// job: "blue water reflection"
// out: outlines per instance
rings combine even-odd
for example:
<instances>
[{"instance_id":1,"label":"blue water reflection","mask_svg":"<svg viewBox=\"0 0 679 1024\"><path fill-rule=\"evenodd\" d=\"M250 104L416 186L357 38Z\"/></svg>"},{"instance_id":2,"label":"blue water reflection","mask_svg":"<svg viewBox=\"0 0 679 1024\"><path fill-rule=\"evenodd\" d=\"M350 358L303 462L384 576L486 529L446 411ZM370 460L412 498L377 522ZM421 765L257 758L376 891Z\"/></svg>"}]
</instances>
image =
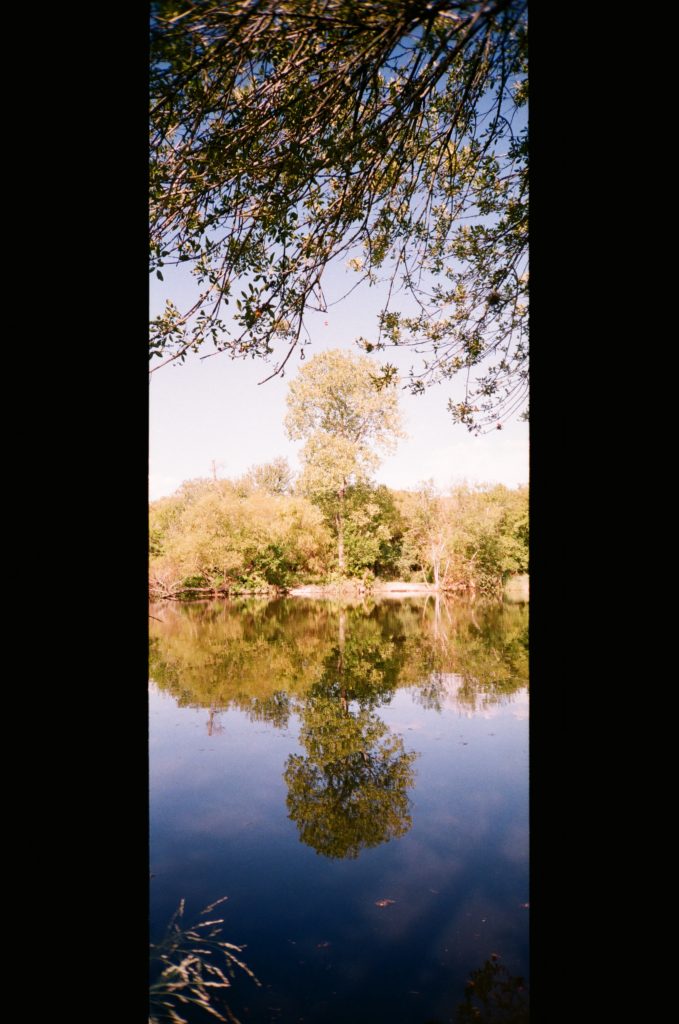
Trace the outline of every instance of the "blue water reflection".
<instances>
[{"instance_id":1,"label":"blue water reflection","mask_svg":"<svg viewBox=\"0 0 679 1024\"><path fill-rule=\"evenodd\" d=\"M527 609L404 602L346 608L320 602L279 601L264 605L163 606L152 626L150 718L152 940L157 940L182 898L193 915L223 895L224 938L246 947L243 956L263 985L238 974L228 992L228 1004L241 1021L373 1022L452 1020L471 972L494 955L512 975L528 976L528 696L526 672ZM209 1019L199 1012L187 1020Z\"/></svg>"}]
</instances>

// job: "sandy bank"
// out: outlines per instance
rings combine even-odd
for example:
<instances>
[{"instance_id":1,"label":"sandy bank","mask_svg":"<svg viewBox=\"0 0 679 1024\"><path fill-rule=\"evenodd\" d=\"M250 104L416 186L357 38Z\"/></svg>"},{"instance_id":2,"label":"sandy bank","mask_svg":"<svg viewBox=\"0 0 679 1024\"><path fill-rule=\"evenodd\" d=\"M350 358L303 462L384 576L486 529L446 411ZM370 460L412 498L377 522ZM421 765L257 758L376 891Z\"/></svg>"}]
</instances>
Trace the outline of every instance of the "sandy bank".
<instances>
[{"instance_id":1,"label":"sandy bank","mask_svg":"<svg viewBox=\"0 0 679 1024\"><path fill-rule=\"evenodd\" d=\"M343 595L367 594L384 597L393 596L416 596L436 593L436 588L429 584L411 583L403 581L393 581L395 582L376 583L368 590L363 584L351 582L340 584L316 585L306 585L293 588L286 592L286 596L311 598L332 597Z\"/></svg>"}]
</instances>

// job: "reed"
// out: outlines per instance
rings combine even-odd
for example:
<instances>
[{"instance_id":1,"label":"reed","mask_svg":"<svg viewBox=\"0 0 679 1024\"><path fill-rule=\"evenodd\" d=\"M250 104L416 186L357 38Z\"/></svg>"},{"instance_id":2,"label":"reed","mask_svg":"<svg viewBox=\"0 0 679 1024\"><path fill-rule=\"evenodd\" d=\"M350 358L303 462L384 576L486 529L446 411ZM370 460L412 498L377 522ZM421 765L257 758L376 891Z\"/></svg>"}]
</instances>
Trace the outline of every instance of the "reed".
<instances>
[{"instance_id":1,"label":"reed","mask_svg":"<svg viewBox=\"0 0 679 1024\"><path fill-rule=\"evenodd\" d=\"M248 975L257 986L261 985L254 973L240 957L244 947L219 939L222 932L223 918L200 920L188 926L184 924L185 902L183 898L171 919L161 943L150 945L150 960L152 964L162 964L162 970L149 989L149 1024L160 1024L166 1020L174 1024L190 1024L181 1012L188 1012L192 1006L227 1024L241 1024L223 999L223 990L230 988L237 969ZM226 896L215 901L201 911L199 918L211 913L217 906L227 900Z\"/></svg>"}]
</instances>

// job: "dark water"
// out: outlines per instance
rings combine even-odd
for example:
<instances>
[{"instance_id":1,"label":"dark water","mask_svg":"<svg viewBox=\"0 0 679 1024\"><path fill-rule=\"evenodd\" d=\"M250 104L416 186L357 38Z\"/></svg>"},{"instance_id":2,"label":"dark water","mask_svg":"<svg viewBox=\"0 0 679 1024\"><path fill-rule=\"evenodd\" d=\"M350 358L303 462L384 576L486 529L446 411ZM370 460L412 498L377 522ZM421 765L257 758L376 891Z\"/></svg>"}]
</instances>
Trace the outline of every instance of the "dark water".
<instances>
[{"instance_id":1,"label":"dark water","mask_svg":"<svg viewBox=\"0 0 679 1024\"><path fill-rule=\"evenodd\" d=\"M241 1022L375 1022L526 1021L528 969L528 774L527 605L469 605L421 599L352 606L289 599L284 601L154 605L150 622L151 940L158 943L182 898L186 925L201 920L200 911L218 898L229 896L207 919L223 918L221 939L246 947L240 955L262 983L260 988L239 969L225 997ZM178 1011L188 1022L217 1019L185 1006ZM214 1006L222 1007L223 990L214 989Z\"/></svg>"}]
</instances>

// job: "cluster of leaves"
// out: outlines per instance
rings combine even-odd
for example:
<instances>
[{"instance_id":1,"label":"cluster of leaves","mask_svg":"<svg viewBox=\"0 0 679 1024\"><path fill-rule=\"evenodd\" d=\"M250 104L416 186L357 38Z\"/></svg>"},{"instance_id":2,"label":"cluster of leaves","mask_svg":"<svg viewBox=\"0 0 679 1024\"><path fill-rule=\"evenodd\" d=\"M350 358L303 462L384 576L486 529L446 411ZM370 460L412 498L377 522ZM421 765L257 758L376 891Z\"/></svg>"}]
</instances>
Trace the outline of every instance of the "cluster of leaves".
<instances>
[{"instance_id":1,"label":"cluster of leaves","mask_svg":"<svg viewBox=\"0 0 679 1024\"><path fill-rule=\"evenodd\" d=\"M289 756L283 776L288 787L287 806L290 818L297 824L301 840L322 855L333 858L356 858L362 849L376 846L407 833L412 823L407 792L414 782L413 762L417 755L405 752L402 738L390 732L387 726L375 713L364 707L348 708L335 696L311 698L303 707L300 740L306 754Z\"/></svg>"},{"instance_id":2,"label":"cluster of leaves","mask_svg":"<svg viewBox=\"0 0 679 1024\"><path fill-rule=\"evenodd\" d=\"M467 614L460 614L458 607L453 614L444 600L438 612L424 622L425 640L418 644L408 643L404 673L417 683L416 699L426 707L440 708L450 697L451 671L455 678L455 702L461 708L472 710L489 707L511 698L518 688L528 686L529 678L528 651L528 608L524 605L502 605L489 601L478 615L475 610L469 609Z\"/></svg>"},{"instance_id":3,"label":"cluster of leaves","mask_svg":"<svg viewBox=\"0 0 679 1024\"><path fill-rule=\"evenodd\" d=\"M335 858L356 858L360 851L405 835L412 825L408 789L413 785L415 753L405 751L402 737L391 732L375 710L391 700L404 659L403 649L377 620L354 616L350 621L345 608L338 609L338 637L300 710L300 743L306 753L289 756L284 775L288 788L287 805L290 817L297 825L301 840L322 855Z\"/></svg>"},{"instance_id":4,"label":"cluster of leaves","mask_svg":"<svg viewBox=\"0 0 679 1024\"><path fill-rule=\"evenodd\" d=\"M395 451L397 439L404 436L397 394L393 388L376 389L374 385L375 367L369 359L338 350L330 350L316 355L298 374L288 389L285 425L290 440L305 440L302 458L304 469L301 485L306 492L311 494L332 492L341 495L349 484L367 480L379 464L379 452L387 453Z\"/></svg>"},{"instance_id":5,"label":"cluster of leaves","mask_svg":"<svg viewBox=\"0 0 679 1024\"><path fill-rule=\"evenodd\" d=\"M269 463L253 466L245 475L242 482L247 490L261 490L269 494L280 495L292 493L294 475L286 459L278 456Z\"/></svg>"},{"instance_id":6,"label":"cluster of leaves","mask_svg":"<svg viewBox=\"0 0 679 1024\"><path fill-rule=\"evenodd\" d=\"M187 482L176 494L151 505L151 585L159 593L169 593L188 587L221 589L262 590L285 587L293 580L313 580L323 573L330 559L332 539L319 510L306 499L268 489L252 486L247 476L242 481L200 480Z\"/></svg>"},{"instance_id":7,"label":"cluster of leaves","mask_svg":"<svg viewBox=\"0 0 679 1024\"><path fill-rule=\"evenodd\" d=\"M475 431L513 414L525 404L527 388L527 132L519 110L527 102L527 0L432 0L424 5L395 0L237 0L226 4L195 0L155 0L151 5L151 167L150 171L151 269L162 281L164 268L186 264L193 270L199 291L189 309L181 310L170 300L151 324L151 355L166 363L211 340L218 351L275 360L274 373L281 373L294 348L310 340L304 313L327 308L322 275L330 262L344 257L360 281L389 281L388 295L373 341L360 340L367 351L393 345L410 347L426 356L409 373L413 391L461 372L466 375L465 400L452 406L453 417ZM391 301L403 291L408 309L394 310ZM385 367L382 381L394 379L394 367Z\"/></svg>"},{"instance_id":8,"label":"cluster of leaves","mask_svg":"<svg viewBox=\"0 0 679 1024\"><path fill-rule=\"evenodd\" d=\"M392 492L385 486L362 482L347 487L344 496L344 550L347 575L368 582L376 578L395 579L398 575L401 556L402 540L405 524ZM334 537L337 531L337 498L333 493L322 492L312 495L312 502L322 511L326 524Z\"/></svg>"},{"instance_id":9,"label":"cluster of leaves","mask_svg":"<svg viewBox=\"0 0 679 1024\"><path fill-rule=\"evenodd\" d=\"M155 613L163 622L151 621L150 675L161 688L171 692L180 705L218 710L232 705L244 709L256 719L264 719L278 725L286 725L288 699L304 693L321 674L328 649L336 635L336 624L328 606L310 607L304 600L283 607L279 601L264 602L260 599L255 604L239 601L212 603L166 603Z\"/></svg>"},{"instance_id":10,"label":"cluster of leaves","mask_svg":"<svg viewBox=\"0 0 679 1024\"><path fill-rule=\"evenodd\" d=\"M464 589L499 596L508 578L516 574L527 573L529 568L529 517L528 488L522 487L513 490L500 485L480 487L457 486L448 497L439 495L431 482L415 493L399 492L400 513L406 525L402 541L401 570L404 575L420 572L444 589Z\"/></svg>"},{"instance_id":11,"label":"cluster of leaves","mask_svg":"<svg viewBox=\"0 0 679 1024\"><path fill-rule=\"evenodd\" d=\"M287 398L288 411L285 422L289 438L306 441L301 455L304 468L300 482L300 489L323 506L327 518L334 526L338 544L338 569L343 575L347 568L345 544L347 529L347 490L353 486L354 496L365 495L365 485L379 464L379 454L395 450L398 437L404 436L397 394L393 387L376 387L372 364L367 358L352 355L341 350L330 350L317 355L299 373L290 386ZM375 542L360 553L365 568L378 559L381 544L389 538L388 530L373 521L380 507L364 500L360 509L354 499L349 541L353 541L354 571L361 537L369 524L376 528Z\"/></svg>"}]
</instances>

